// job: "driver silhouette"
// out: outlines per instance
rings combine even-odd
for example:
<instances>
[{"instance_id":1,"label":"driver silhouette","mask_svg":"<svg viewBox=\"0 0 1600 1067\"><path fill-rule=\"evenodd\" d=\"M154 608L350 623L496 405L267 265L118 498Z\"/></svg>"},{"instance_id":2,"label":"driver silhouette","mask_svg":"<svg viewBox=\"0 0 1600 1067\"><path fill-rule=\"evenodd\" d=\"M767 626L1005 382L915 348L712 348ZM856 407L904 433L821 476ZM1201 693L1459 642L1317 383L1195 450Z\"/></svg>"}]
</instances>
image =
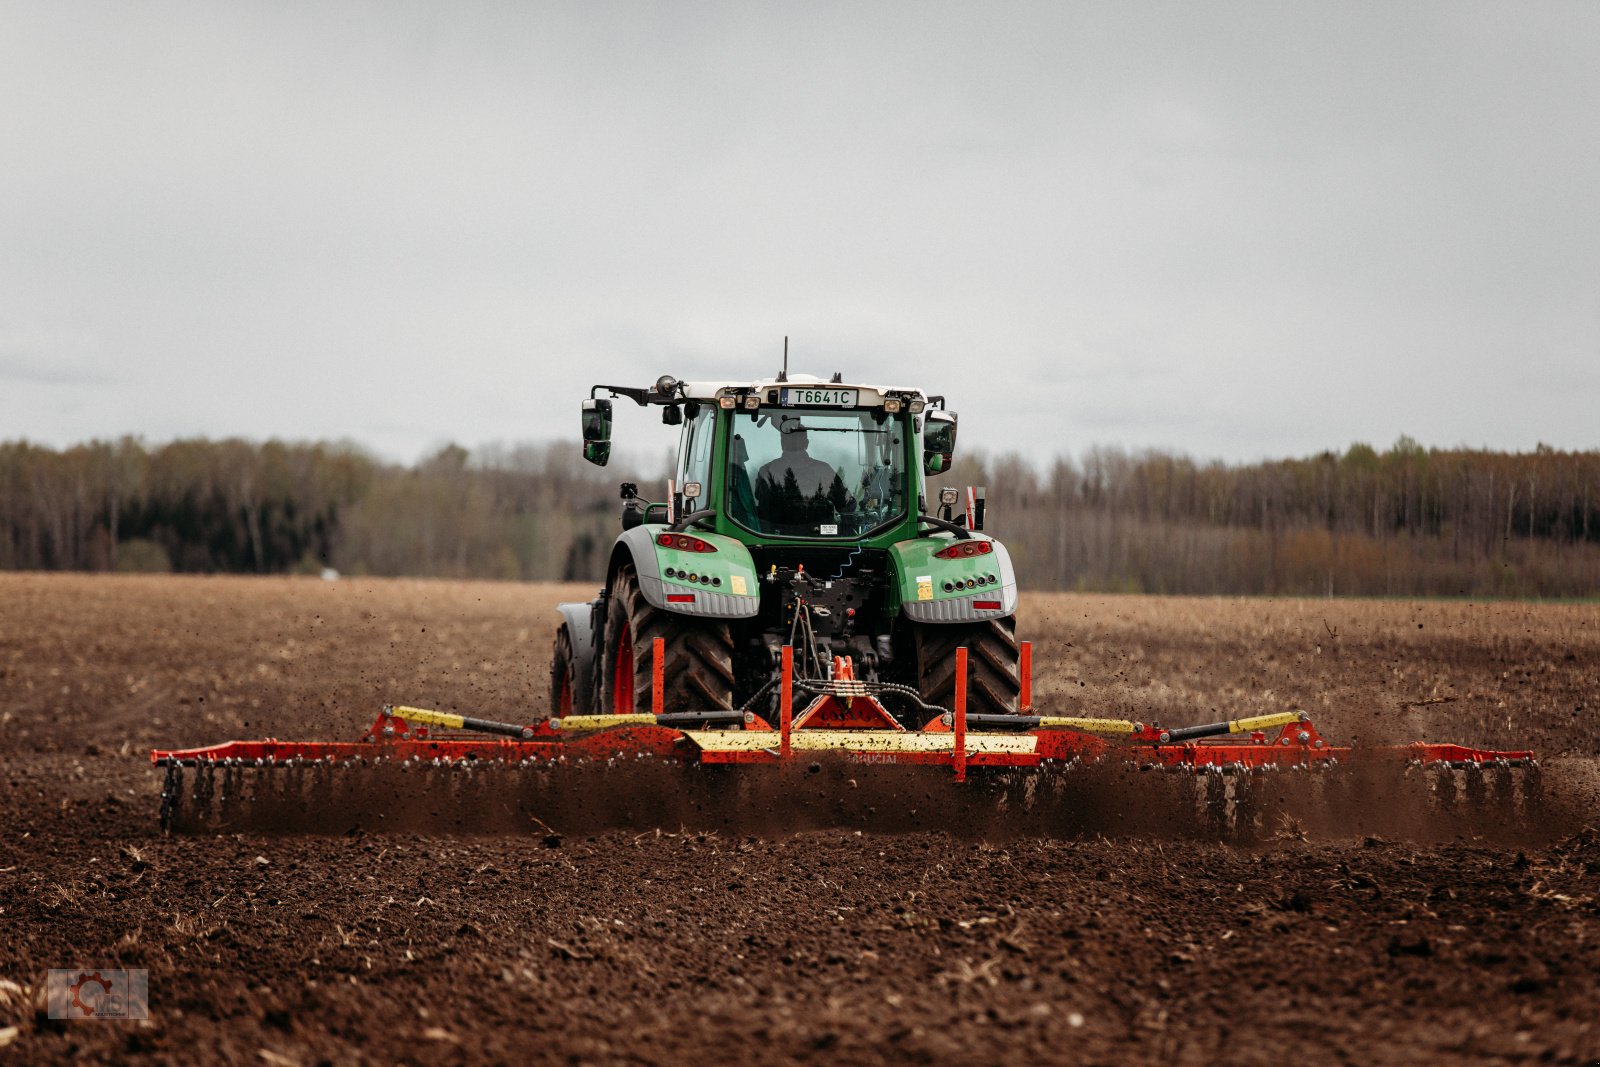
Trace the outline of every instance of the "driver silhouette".
<instances>
[{"instance_id":1,"label":"driver silhouette","mask_svg":"<svg viewBox=\"0 0 1600 1067\"><path fill-rule=\"evenodd\" d=\"M809 434L797 418L791 417L780 424L782 455L761 467L757 477L758 484L765 481L775 488L784 488L791 474L802 499L810 499L818 495L828 495L838 475L830 465L808 455Z\"/></svg>"}]
</instances>

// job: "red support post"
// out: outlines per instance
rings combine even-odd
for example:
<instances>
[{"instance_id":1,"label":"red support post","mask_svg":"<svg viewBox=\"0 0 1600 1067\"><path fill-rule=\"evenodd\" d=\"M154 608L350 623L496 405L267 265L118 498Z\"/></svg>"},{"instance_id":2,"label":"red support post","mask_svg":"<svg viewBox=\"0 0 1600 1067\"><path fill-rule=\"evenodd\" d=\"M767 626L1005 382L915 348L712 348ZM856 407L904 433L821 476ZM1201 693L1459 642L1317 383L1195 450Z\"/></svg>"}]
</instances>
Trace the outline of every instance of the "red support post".
<instances>
[{"instance_id":1,"label":"red support post","mask_svg":"<svg viewBox=\"0 0 1600 1067\"><path fill-rule=\"evenodd\" d=\"M1026 641L1020 644L1020 662L1019 666L1020 680L1020 688L1019 711L1025 715L1032 710L1032 642Z\"/></svg>"},{"instance_id":2,"label":"red support post","mask_svg":"<svg viewBox=\"0 0 1600 1067\"><path fill-rule=\"evenodd\" d=\"M791 754L791 740L793 701L793 646L783 645L781 655L780 710L780 757L787 760Z\"/></svg>"},{"instance_id":3,"label":"red support post","mask_svg":"<svg viewBox=\"0 0 1600 1067\"><path fill-rule=\"evenodd\" d=\"M955 695L955 706L953 716L953 736L955 777L958 782L965 781L967 760L966 746L968 649L963 645L956 650Z\"/></svg>"},{"instance_id":4,"label":"red support post","mask_svg":"<svg viewBox=\"0 0 1600 1067\"><path fill-rule=\"evenodd\" d=\"M658 716L664 712L664 638L657 637L653 640L652 713Z\"/></svg>"}]
</instances>

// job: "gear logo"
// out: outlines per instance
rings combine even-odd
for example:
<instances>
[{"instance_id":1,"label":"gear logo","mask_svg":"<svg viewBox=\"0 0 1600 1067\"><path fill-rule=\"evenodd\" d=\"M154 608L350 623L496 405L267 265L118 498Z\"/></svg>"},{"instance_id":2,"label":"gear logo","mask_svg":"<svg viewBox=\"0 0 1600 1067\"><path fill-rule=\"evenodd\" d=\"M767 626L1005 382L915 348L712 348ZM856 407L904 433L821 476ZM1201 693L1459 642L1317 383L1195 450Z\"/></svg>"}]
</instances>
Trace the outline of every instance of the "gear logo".
<instances>
[{"instance_id":1,"label":"gear logo","mask_svg":"<svg viewBox=\"0 0 1600 1067\"><path fill-rule=\"evenodd\" d=\"M71 1006L85 1017L94 1017L97 1006L107 1009L108 1016L118 1005L105 1003L114 996L112 983L97 971L91 974L80 973L76 981L69 986ZM89 1001L84 1000L85 987L93 984L101 988L97 997L92 992Z\"/></svg>"},{"instance_id":2,"label":"gear logo","mask_svg":"<svg viewBox=\"0 0 1600 1067\"><path fill-rule=\"evenodd\" d=\"M69 1020L123 1020L148 1018L148 971L143 969L102 968L51 968L47 981L47 1005L49 1018Z\"/></svg>"}]
</instances>

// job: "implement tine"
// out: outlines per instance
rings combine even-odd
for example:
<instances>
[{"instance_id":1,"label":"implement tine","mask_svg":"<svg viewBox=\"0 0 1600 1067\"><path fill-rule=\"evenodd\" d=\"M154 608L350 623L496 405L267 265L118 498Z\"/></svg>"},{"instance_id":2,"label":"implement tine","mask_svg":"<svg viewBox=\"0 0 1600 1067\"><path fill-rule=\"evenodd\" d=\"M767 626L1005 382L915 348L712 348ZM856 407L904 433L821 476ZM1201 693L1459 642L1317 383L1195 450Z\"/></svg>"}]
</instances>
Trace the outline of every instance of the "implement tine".
<instances>
[{"instance_id":1,"label":"implement tine","mask_svg":"<svg viewBox=\"0 0 1600 1067\"><path fill-rule=\"evenodd\" d=\"M240 807L241 795L244 786L240 769L230 761L225 761L223 768L219 808L219 818L222 824L226 825L236 817Z\"/></svg>"},{"instance_id":2,"label":"implement tine","mask_svg":"<svg viewBox=\"0 0 1600 1067\"><path fill-rule=\"evenodd\" d=\"M1442 811L1447 814L1455 812L1459 799L1459 792L1455 777L1455 771L1447 764L1441 764L1432 769L1436 777L1434 794Z\"/></svg>"},{"instance_id":3,"label":"implement tine","mask_svg":"<svg viewBox=\"0 0 1600 1067\"><path fill-rule=\"evenodd\" d=\"M196 814L199 819L204 820L211 814L211 806L214 794L214 766L209 762L202 762L195 767L195 786L193 796Z\"/></svg>"},{"instance_id":4,"label":"implement tine","mask_svg":"<svg viewBox=\"0 0 1600 1067\"><path fill-rule=\"evenodd\" d=\"M175 821L183 785L181 764L176 761L167 762L160 800L160 826L163 831L170 832Z\"/></svg>"},{"instance_id":5,"label":"implement tine","mask_svg":"<svg viewBox=\"0 0 1600 1067\"><path fill-rule=\"evenodd\" d=\"M1465 790L1468 802L1474 809L1481 809L1486 805L1488 794L1482 765L1476 762L1471 762L1464 768Z\"/></svg>"}]
</instances>

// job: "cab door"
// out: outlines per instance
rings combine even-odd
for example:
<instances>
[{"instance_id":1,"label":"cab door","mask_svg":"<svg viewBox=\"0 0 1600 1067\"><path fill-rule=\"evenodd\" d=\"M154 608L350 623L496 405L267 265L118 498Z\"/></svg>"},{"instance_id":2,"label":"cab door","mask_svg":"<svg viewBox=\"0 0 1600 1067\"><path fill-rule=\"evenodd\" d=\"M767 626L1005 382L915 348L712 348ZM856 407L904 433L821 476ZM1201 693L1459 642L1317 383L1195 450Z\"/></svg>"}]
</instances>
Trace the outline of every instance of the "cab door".
<instances>
[{"instance_id":1,"label":"cab door","mask_svg":"<svg viewBox=\"0 0 1600 1067\"><path fill-rule=\"evenodd\" d=\"M686 511L695 511L711 507L712 475L712 455L717 408L710 405L700 405L698 410L686 420L679 451L677 475L680 494L693 482L700 485L699 498L686 504Z\"/></svg>"}]
</instances>

